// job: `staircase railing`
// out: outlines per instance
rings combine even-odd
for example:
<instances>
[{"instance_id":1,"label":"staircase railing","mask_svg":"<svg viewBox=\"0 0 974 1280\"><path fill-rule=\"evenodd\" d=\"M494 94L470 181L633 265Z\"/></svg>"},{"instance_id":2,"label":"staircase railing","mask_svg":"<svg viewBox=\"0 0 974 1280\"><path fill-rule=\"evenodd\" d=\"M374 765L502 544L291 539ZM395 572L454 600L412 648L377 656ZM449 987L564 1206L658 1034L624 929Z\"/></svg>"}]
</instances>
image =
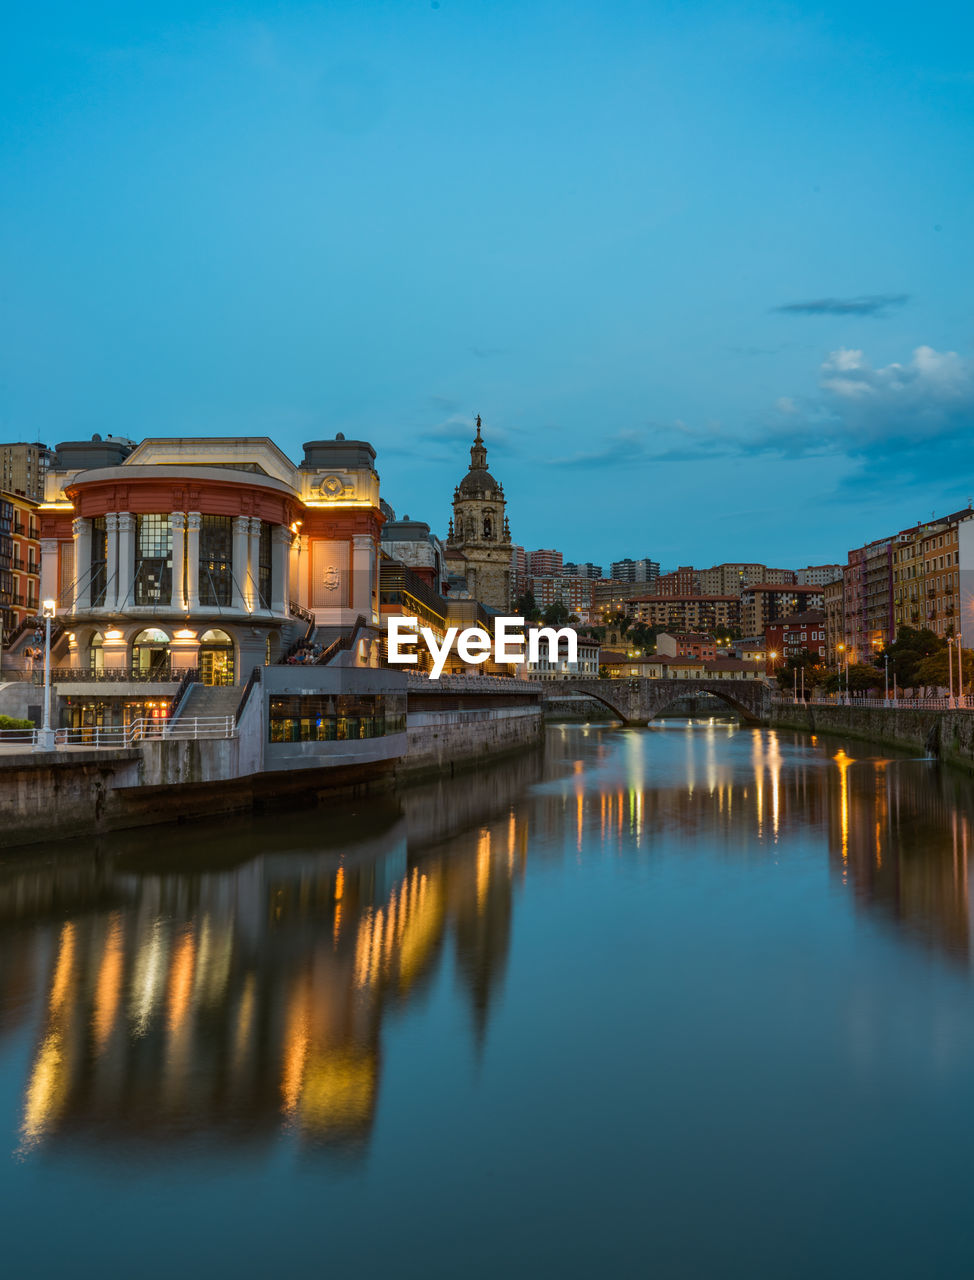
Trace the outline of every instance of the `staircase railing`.
<instances>
[{"instance_id":1,"label":"staircase railing","mask_svg":"<svg viewBox=\"0 0 974 1280\"><path fill-rule=\"evenodd\" d=\"M237 723L239 723L252 693L254 689L261 681L261 667L255 666L252 670L243 690L236 710L235 717Z\"/></svg>"},{"instance_id":2,"label":"staircase railing","mask_svg":"<svg viewBox=\"0 0 974 1280\"><path fill-rule=\"evenodd\" d=\"M192 685L199 681L200 671L196 667L187 669L171 702L169 710L169 717L170 723L176 718L182 705L186 698Z\"/></svg>"},{"instance_id":3,"label":"staircase railing","mask_svg":"<svg viewBox=\"0 0 974 1280\"><path fill-rule=\"evenodd\" d=\"M289 607L292 614L307 621L308 625L304 635L293 642L287 650L278 660L278 664L284 664L302 648L311 643L316 627L315 617L312 613L295 602L291 600Z\"/></svg>"},{"instance_id":4,"label":"staircase railing","mask_svg":"<svg viewBox=\"0 0 974 1280\"><path fill-rule=\"evenodd\" d=\"M315 665L327 665L338 653L350 650L353 646L358 636L359 631L367 627L368 623L363 616L358 615L349 634L340 636L315 659Z\"/></svg>"}]
</instances>

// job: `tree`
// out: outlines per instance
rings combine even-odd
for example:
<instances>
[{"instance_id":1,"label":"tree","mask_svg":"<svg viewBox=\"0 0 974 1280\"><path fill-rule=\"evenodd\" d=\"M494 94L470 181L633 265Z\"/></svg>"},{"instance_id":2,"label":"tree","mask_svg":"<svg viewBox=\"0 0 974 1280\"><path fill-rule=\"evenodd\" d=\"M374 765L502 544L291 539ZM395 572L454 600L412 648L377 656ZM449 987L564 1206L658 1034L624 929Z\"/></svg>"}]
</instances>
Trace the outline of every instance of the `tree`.
<instances>
[{"instance_id":1,"label":"tree","mask_svg":"<svg viewBox=\"0 0 974 1280\"><path fill-rule=\"evenodd\" d=\"M955 695L958 691L957 670L957 652L951 653L945 644L942 649L919 662L915 671L915 685L948 688L953 686ZM974 675L974 650L961 650L961 666L965 687L969 686L971 679Z\"/></svg>"},{"instance_id":2,"label":"tree","mask_svg":"<svg viewBox=\"0 0 974 1280\"><path fill-rule=\"evenodd\" d=\"M862 664L851 664L848 669L848 688L850 692L865 692L871 689L881 689L884 684L884 672L875 667ZM844 692L847 688L845 667L827 675L823 681L823 688L829 692Z\"/></svg>"},{"instance_id":3,"label":"tree","mask_svg":"<svg viewBox=\"0 0 974 1280\"><path fill-rule=\"evenodd\" d=\"M561 626L568 623L570 615L570 611L563 601L555 601L546 608L541 616L545 625L554 626Z\"/></svg>"},{"instance_id":4,"label":"tree","mask_svg":"<svg viewBox=\"0 0 974 1280\"><path fill-rule=\"evenodd\" d=\"M630 626L627 639L629 644L647 654L651 654L656 652L657 635L661 629L638 621Z\"/></svg>"},{"instance_id":5,"label":"tree","mask_svg":"<svg viewBox=\"0 0 974 1280\"><path fill-rule=\"evenodd\" d=\"M515 603L515 615L524 617L526 622L535 622L541 619L541 611L532 592L528 591L518 597Z\"/></svg>"},{"instance_id":6,"label":"tree","mask_svg":"<svg viewBox=\"0 0 974 1280\"><path fill-rule=\"evenodd\" d=\"M894 676L900 687L907 688L930 682L920 679L918 667L926 659L946 651L946 642L929 629L903 627L898 633L895 641L879 654L880 660L885 652L889 657L890 677Z\"/></svg>"},{"instance_id":7,"label":"tree","mask_svg":"<svg viewBox=\"0 0 974 1280\"><path fill-rule=\"evenodd\" d=\"M851 664L848 673L848 686L851 692L862 692L883 686L884 682L884 673L874 666L863 664Z\"/></svg>"},{"instance_id":8,"label":"tree","mask_svg":"<svg viewBox=\"0 0 974 1280\"><path fill-rule=\"evenodd\" d=\"M808 692L827 681L827 671L807 650L800 655L789 657L777 671L776 676L780 687L791 691L797 686ZM804 682L800 673L804 668Z\"/></svg>"}]
</instances>

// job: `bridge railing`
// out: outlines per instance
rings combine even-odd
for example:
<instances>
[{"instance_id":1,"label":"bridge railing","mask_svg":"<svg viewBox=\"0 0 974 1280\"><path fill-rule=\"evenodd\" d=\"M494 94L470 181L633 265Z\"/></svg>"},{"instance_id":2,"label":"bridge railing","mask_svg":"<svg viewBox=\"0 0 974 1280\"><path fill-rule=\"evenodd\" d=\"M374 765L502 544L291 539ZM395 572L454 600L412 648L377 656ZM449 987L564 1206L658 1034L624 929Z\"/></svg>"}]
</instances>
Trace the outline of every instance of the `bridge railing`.
<instances>
[{"instance_id":1,"label":"bridge railing","mask_svg":"<svg viewBox=\"0 0 974 1280\"><path fill-rule=\"evenodd\" d=\"M970 695L921 698L892 697L888 699L880 698L837 695L833 697L814 698L798 699L777 697L772 700L776 706L808 705L829 707L848 706L865 709L912 710L974 710L974 696Z\"/></svg>"}]
</instances>

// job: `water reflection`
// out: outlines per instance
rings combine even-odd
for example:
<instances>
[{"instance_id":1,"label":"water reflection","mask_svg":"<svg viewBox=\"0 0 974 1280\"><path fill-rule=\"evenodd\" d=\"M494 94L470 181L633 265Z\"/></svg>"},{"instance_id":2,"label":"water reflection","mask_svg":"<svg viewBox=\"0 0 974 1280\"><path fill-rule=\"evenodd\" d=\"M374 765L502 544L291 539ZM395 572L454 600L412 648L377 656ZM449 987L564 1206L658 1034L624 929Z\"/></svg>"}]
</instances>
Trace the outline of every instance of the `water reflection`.
<instances>
[{"instance_id":1,"label":"water reflection","mask_svg":"<svg viewBox=\"0 0 974 1280\"><path fill-rule=\"evenodd\" d=\"M529 866L588 860L715 857L747 864L791 857L811 841L836 882L874 922L894 924L901 938L931 946L953 963L969 963L971 924L968 885L971 785L920 761L879 757L868 749L716 724L640 731L555 726L544 754L348 807L185 831L120 835L69 855L42 850L0 868L0 1043L27 1029L33 1045L22 1095L19 1130L22 1153L59 1139L268 1141L281 1132L348 1150L362 1149L374 1124L382 1076L383 1021L425 992L447 964L455 974L475 1043L483 1043L509 959L516 897Z\"/></svg>"}]
</instances>

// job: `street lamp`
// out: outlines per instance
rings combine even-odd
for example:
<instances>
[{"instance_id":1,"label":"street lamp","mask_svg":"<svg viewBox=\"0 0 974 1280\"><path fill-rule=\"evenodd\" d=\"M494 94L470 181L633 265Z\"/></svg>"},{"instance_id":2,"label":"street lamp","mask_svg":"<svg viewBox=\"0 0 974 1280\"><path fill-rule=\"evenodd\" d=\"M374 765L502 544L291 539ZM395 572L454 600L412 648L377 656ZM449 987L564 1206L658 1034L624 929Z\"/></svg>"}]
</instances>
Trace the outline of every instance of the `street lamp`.
<instances>
[{"instance_id":1,"label":"street lamp","mask_svg":"<svg viewBox=\"0 0 974 1280\"><path fill-rule=\"evenodd\" d=\"M885 700L889 701L889 658L888 653L884 650L883 654L884 662L885 684ZM874 640L873 643L874 648L879 647L883 641Z\"/></svg>"},{"instance_id":2,"label":"street lamp","mask_svg":"<svg viewBox=\"0 0 974 1280\"><path fill-rule=\"evenodd\" d=\"M845 700L848 705L849 699L849 667L848 652L847 647L841 643L836 646L840 654L845 654Z\"/></svg>"},{"instance_id":3,"label":"street lamp","mask_svg":"<svg viewBox=\"0 0 974 1280\"><path fill-rule=\"evenodd\" d=\"M45 621L44 686L43 715L43 723L37 739L37 750L51 750L54 746L54 735L51 725L51 622L55 615L56 603L55 599L45 599L42 603L42 615Z\"/></svg>"},{"instance_id":4,"label":"street lamp","mask_svg":"<svg viewBox=\"0 0 974 1280\"><path fill-rule=\"evenodd\" d=\"M949 705L954 708L957 704L958 696L962 695L961 676L960 637L947 636L948 654ZM956 697L954 688L952 652L955 643L957 647L958 670L957 691Z\"/></svg>"}]
</instances>

